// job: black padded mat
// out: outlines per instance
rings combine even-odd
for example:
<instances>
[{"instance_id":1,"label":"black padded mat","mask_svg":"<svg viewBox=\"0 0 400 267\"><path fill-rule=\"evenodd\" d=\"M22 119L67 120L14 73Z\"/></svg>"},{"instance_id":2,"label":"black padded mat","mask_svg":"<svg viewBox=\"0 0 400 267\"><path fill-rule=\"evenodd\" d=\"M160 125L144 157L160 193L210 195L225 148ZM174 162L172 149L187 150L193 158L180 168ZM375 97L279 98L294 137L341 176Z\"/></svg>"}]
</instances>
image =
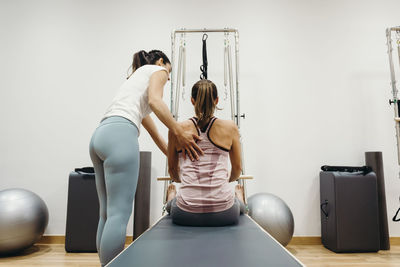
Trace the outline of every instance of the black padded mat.
<instances>
[{"instance_id":1,"label":"black padded mat","mask_svg":"<svg viewBox=\"0 0 400 267\"><path fill-rule=\"evenodd\" d=\"M222 267L226 266L233 267L283 266L287 267L303 265L278 243L266 233L253 221L246 215L240 216L239 225L220 227L194 227L178 226L172 223L170 216L165 216L127 248L118 256L107 265L107 267L125 267L132 266L139 267L148 266L155 267L159 266L166 267Z\"/></svg>"}]
</instances>

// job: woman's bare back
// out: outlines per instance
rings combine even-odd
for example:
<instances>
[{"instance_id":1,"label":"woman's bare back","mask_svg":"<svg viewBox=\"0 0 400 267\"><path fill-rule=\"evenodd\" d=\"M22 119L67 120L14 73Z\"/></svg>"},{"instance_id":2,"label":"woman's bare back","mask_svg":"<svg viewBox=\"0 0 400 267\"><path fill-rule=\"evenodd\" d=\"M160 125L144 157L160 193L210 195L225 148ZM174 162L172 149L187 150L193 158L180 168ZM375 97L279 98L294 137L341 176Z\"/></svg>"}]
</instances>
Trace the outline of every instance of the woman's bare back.
<instances>
[{"instance_id":1,"label":"woman's bare back","mask_svg":"<svg viewBox=\"0 0 400 267\"><path fill-rule=\"evenodd\" d=\"M235 136L235 131L237 131L237 127L233 121L229 120L216 119L213 124L209 132L209 137L214 144L224 149L229 151L232 147L233 139ZM194 124L191 120L187 120L180 123L185 131L189 131L193 134L198 134L197 130ZM180 148L177 149L180 150Z\"/></svg>"}]
</instances>

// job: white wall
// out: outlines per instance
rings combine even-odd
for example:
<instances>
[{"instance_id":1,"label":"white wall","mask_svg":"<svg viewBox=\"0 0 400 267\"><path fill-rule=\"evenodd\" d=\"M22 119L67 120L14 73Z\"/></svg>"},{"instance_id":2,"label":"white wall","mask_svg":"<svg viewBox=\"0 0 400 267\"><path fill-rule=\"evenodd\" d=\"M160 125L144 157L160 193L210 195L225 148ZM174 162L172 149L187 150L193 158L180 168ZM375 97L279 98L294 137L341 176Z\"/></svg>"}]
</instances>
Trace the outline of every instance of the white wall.
<instances>
[{"instance_id":1,"label":"white wall","mask_svg":"<svg viewBox=\"0 0 400 267\"><path fill-rule=\"evenodd\" d=\"M365 151L378 150L383 152L384 158L388 213L390 218L399 205L400 185L396 155L393 118L393 110L386 102L391 97L384 28L400 24L398 16L400 1L315 1L253 1L102 1L0 1L0 121L1 125L0 152L0 188L21 187L34 191L46 201L50 212L50 221L46 234L63 236L65 229L68 174L74 168L91 164L88 153L89 139L115 92L123 81L133 53L140 49L160 49L170 54L170 33L173 28L234 27L240 30L241 105L247 117L242 126L247 173L253 174L256 180L249 183L249 194L266 190L283 198L292 209L296 223L295 236L315 236L320 234L318 169L323 164L352 165L363 165ZM165 159L144 132L140 138L141 149L153 151L151 222L159 217L161 209L162 186L153 179L164 172ZM400 236L400 225L390 222L391 236ZM199 63L188 59L188 66L197 72ZM167 84L165 91L167 102L169 93ZM165 137L165 127L158 123ZM210 54L216 52L209 46ZM130 224L128 234L132 233Z\"/></svg>"}]
</instances>

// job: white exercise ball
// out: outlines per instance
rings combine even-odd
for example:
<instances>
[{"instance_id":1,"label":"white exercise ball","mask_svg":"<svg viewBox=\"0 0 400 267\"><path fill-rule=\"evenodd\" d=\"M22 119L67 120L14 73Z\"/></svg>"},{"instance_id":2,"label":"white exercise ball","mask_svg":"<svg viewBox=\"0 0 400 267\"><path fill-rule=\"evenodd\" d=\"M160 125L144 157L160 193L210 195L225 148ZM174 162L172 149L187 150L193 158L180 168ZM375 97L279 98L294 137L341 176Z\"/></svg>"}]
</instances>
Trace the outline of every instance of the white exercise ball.
<instances>
[{"instance_id":1,"label":"white exercise ball","mask_svg":"<svg viewBox=\"0 0 400 267\"><path fill-rule=\"evenodd\" d=\"M268 193L258 193L248 198L249 216L254 219L257 223L271 235L280 243L285 246L289 243L292 238L294 230L294 221L293 216L291 211L284 201L278 197L272 194Z\"/></svg>"},{"instance_id":2,"label":"white exercise ball","mask_svg":"<svg viewBox=\"0 0 400 267\"><path fill-rule=\"evenodd\" d=\"M24 189L7 189L0 192L0 254L10 254L18 252L31 246L41 238L48 223L48 210L46 204L39 196L32 192Z\"/></svg>"}]
</instances>

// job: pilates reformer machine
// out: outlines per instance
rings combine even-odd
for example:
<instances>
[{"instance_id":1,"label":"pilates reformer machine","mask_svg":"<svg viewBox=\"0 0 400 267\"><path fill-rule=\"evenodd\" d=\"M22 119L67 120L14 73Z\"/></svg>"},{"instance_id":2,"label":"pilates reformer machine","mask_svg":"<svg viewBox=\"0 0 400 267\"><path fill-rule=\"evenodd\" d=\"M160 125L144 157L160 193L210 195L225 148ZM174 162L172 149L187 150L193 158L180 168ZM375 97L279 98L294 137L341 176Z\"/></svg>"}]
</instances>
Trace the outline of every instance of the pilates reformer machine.
<instances>
[{"instance_id":1,"label":"pilates reformer machine","mask_svg":"<svg viewBox=\"0 0 400 267\"><path fill-rule=\"evenodd\" d=\"M232 267L255 266L305 266L293 256L293 255L249 216L245 214L239 217L239 224L221 227L202 227L180 226L173 224L169 215L164 215L153 225L135 240L123 251L112 260L107 266L112 267L141 266L159 266L174 267L187 266L198 267L203 266L211 267L216 266L221 267L228 266ZM223 29L189 29L173 30L171 35L172 47L171 63L173 68L171 75L171 111L175 119L178 119L181 91L186 84L186 35L192 34L196 35L203 34L203 64L200 68L202 72L201 79L207 79L207 70L208 66L206 46L207 35L218 34L224 34L224 77L225 97L229 94L230 100L231 119L235 121L240 131L240 121L244 114L240 114L239 101L239 65L238 61L239 47L239 35L238 30L225 28ZM164 194L163 199L164 207L167 202L167 188L172 181L167 175L166 169L166 176L157 178L164 183ZM237 182L243 186L245 203L247 198L246 187L246 180L252 179L251 176L242 174ZM235 58L232 59L230 41L233 34ZM232 64L233 60L235 64L235 70L233 73ZM175 59L177 53L179 59Z\"/></svg>"}]
</instances>

